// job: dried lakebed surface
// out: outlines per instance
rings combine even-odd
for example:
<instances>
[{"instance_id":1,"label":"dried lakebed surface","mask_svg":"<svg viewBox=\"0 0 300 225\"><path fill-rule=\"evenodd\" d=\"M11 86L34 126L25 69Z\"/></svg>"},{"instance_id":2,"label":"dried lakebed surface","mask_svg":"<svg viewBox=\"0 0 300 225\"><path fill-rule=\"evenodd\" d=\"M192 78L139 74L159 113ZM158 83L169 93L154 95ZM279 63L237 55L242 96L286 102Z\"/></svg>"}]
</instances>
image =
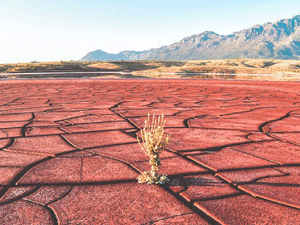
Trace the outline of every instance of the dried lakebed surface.
<instances>
[{"instance_id":1,"label":"dried lakebed surface","mask_svg":"<svg viewBox=\"0 0 300 225\"><path fill-rule=\"evenodd\" d=\"M0 224L267 224L300 224L300 92L299 83L286 82L214 81L212 80L17 80L0 82ZM172 135L168 149L162 155L162 164L160 172L169 174L170 182L164 186L152 186L137 183L136 178L142 171L149 170L148 158L139 148L136 137L148 114L164 114L167 122L166 131Z\"/></svg>"}]
</instances>

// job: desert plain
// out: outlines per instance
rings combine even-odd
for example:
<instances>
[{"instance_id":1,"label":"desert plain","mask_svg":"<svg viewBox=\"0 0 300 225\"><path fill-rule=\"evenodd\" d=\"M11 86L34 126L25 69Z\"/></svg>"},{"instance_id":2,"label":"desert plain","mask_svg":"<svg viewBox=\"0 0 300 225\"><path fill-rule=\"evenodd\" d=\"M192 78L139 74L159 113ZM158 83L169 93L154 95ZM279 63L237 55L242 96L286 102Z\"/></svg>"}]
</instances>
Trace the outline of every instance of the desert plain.
<instances>
[{"instance_id":1,"label":"desert plain","mask_svg":"<svg viewBox=\"0 0 300 225\"><path fill-rule=\"evenodd\" d=\"M127 61L70 61L48 62L36 62L8 64L0 64L0 78L47 78L50 74L38 74L45 72L52 72L51 77L57 78L62 77L66 78L73 77L81 78L83 77L108 78L185 78L218 79L272 81L300 81L300 60L262 59L249 59L231 59L209 60L161 61L149 60ZM77 74L70 76L70 72L82 73L89 72L93 72L94 74L83 75ZM57 72L61 74L52 74ZM98 75L96 72L100 72ZM117 74L116 72L122 72ZM69 72L66 74L62 73Z\"/></svg>"},{"instance_id":2,"label":"desert plain","mask_svg":"<svg viewBox=\"0 0 300 225\"><path fill-rule=\"evenodd\" d=\"M0 82L0 224L202 224L300 224L300 91L298 82L250 81L187 79L76 79L20 80L8 79ZM166 123L165 131L171 135L170 143L162 154L160 173L167 173L170 181L164 185L139 184L136 179L139 174L150 169L147 156L141 151L137 138L148 114L165 115Z\"/></svg>"}]
</instances>

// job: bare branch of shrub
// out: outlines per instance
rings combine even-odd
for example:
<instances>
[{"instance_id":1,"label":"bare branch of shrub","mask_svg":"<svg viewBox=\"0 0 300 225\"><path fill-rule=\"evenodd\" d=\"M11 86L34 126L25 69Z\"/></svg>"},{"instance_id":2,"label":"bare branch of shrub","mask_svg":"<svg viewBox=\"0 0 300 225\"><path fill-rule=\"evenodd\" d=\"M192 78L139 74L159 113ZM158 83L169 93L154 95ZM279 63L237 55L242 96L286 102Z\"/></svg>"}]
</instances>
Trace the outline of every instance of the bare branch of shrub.
<instances>
[{"instance_id":1,"label":"bare branch of shrub","mask_svg":"<svg viewBox=\"0 0 300 225\"><path fill-rule=\"evenodd\" d=\"M165 124L164 116L162 115L157 118L153 115L152 120L148 113L148 117L145 121L145 127L141 130L142 142L137 138L141 148L150 159L151 170L147 172L144 172L137 178L139 183L156 184L161 184L165 183L168 179L166 174L158 175L158 171L160 164L160 160L159 156L165 149L170 139L170 135L166 134L164 130Z\"/></svg>"}]
</instances>

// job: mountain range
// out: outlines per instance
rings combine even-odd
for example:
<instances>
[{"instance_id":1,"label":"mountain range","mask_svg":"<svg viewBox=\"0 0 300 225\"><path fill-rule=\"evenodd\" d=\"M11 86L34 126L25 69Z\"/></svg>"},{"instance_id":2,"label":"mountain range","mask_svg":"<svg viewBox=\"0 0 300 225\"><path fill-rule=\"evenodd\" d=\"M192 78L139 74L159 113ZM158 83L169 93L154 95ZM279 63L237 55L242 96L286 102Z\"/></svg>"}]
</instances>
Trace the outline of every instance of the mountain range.
<instances>
[{"instance_id":1,"label":"mountain range","mask_svg":"<svg viewBox=\"0 0 300 225\"><path fill-rule=\"evenodd\" d=\"M124 51L117 54L110 54L100 50L96 50L88 53L87 55L80 59L80 61L84 61L131 60L186 60L209 59L247 58L286 59L300 59L300 14L289 19L284 19L271 23L271 22L261 25L255 25L250 28L239 31L229 35L221 35L211 31L207 31L199 34L190 36L168 46L165 46L144 51Z\"/></svg>"}]
</instances>

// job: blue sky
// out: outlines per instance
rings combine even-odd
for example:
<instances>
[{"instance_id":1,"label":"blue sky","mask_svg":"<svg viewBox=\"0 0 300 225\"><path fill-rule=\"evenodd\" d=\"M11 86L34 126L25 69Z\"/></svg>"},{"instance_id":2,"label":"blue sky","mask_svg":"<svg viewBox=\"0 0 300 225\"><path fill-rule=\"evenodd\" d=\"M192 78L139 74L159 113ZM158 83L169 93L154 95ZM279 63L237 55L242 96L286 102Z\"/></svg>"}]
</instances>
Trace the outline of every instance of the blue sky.
<instances>
[{"instance_id":1,"label":"blue sky","mask_svg":"<svg viewBox=\"0 0 300 225\"><path fill-rule=\"evenodd\" d=\"M276 21L280 19L287 18L300 14L299 0L257 0L247 1L243 0L193 1L186 0L176 1L141 0L137 1L113 0L50 0L0 0L0 63L14 63L19 62L44 61L77 60L82 57L88 52L98 49L111 53L115 53L125 50L145 50L171 44L180 40L184 37L210 30L220 34L230 34L253 25Z\"/></svg>"}]
</instances>

